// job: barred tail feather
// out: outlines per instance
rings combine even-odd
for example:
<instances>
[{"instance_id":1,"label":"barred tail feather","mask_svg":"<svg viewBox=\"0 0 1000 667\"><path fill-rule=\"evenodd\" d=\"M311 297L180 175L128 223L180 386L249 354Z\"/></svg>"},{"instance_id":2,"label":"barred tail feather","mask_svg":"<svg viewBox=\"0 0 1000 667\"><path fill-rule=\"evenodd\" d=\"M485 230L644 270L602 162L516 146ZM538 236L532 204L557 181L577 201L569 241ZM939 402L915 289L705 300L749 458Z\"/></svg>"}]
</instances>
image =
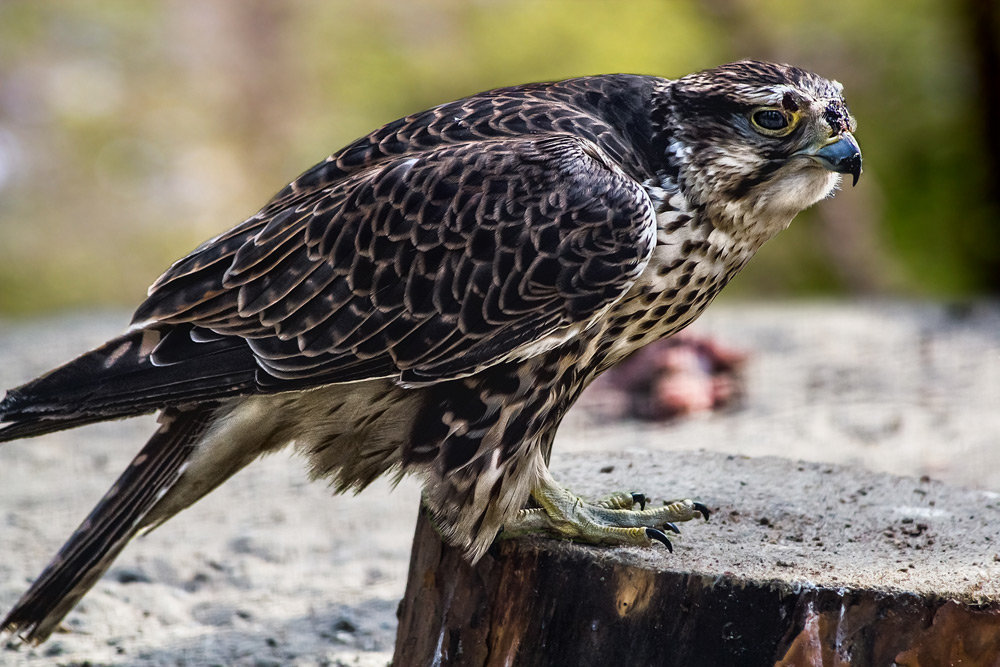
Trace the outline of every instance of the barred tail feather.
<instances>
[{"instance_id":1,"label":"barred tail feather","mask_svg":"<svg viewBox=\"0 0 1000 667\"><path fill-rule=\"evenodd\" d=\"M187 410L166 409L160 418L161 426L15 606L0 623L0 630L17 634L26 641L37 644L46 640L65 616L99 579L126 545L145 525L143 520L161 497L177 482L199 439L211 422L214 411L213 406L201 406Z\"/></svg>"}]
</instances>

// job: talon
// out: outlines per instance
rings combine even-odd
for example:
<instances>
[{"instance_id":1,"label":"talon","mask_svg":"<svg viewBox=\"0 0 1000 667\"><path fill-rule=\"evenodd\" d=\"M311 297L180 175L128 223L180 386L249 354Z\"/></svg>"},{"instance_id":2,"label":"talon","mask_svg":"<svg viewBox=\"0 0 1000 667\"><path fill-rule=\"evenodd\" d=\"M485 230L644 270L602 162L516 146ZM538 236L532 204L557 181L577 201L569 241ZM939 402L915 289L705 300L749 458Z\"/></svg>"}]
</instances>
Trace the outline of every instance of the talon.
<instances>
[{"instance_id":1,"label":"talon","mask_svg":"<svg viewBox=\"0 0 1000 667\"><path fill-rule=\"evenodd\" d=\"M673 553L673 545L668 537L669 533L680 534L678 523L700 516L707 518L711 512L704 504L687 499L664 502L662 507L651 505L648 495L638 492L620 491L595 502L587 502L547 478L530 493L535 506L519 510L505 526L503 535L507 538L538 534L592 544L619 545L651 545L653 541L659 542Z\"/></svg>"},{"instance_id":2,"label":"talon","mask_svg":"<svg viewBox=\"0 0 1000 667\"><path fill-rule=\"evenodd\" d=\"M646 535L649 539L659 541L667 548L669 552L673 553L673 547L665 533L655 528L647 528L645 530Z\"/></svg>"},{"instance_id":3,"label":"talon","mask_svg":"<svg viewBox=\"0 0 1000 667\"><path fill-rule=\"evenodd\" d=\"M632 493L631 495L633 504L639 504L641 510L645 510L646 500L646 496L642 493Z\"/></svg>"}]
</instances>

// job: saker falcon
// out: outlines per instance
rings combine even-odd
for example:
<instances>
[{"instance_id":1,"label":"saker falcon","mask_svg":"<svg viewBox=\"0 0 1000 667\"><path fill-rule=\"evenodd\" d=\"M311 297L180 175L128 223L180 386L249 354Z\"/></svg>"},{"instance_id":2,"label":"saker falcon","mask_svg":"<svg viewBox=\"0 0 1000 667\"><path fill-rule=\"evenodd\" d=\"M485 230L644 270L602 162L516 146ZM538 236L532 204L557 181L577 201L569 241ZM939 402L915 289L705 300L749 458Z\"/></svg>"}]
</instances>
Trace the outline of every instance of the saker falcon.
<instances>
[{"instance_id":1,"label":"saker falcon","mask_svg":"<svg viewBox=\"0 0 1000 667\"><path fill-rule=\"evenodd\" d=\"M125 334L8 394L0 405L0 442L159 410L159 429L0 625L32 642L44 641L130 540L195 502L255 458L291 444L308 459L313 477L330 479L338 491L362 489L382 474L414 473L423 479L425 503L445 538L478 559L502 530L511 535L540 533L592 543L670 546L664 531L709 510L687 498L653 509L634 509L643 497L623 492L588 504L557 484L546 465L559 421L591 380L642 345L675 333L693 321L761 246L803 209L834 192L842 174L860 175L861 156L840 84L794 67L746 60L672 80L639 75L603 75L492 90L396 120L343 148L293 181L250 219L205 243L169 268L153 285Z\"/></svg>"}]
</instances>

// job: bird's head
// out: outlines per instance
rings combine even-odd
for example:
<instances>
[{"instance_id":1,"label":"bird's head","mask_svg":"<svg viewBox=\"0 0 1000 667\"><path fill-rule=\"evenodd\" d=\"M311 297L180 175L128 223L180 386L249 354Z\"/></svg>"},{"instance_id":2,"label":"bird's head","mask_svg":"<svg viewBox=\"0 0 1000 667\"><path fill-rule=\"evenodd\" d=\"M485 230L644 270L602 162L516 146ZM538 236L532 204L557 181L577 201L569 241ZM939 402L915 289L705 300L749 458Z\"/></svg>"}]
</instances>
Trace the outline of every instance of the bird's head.
<instances>
[{"instance_id":1,"label":"bird's head","mask_svg":"<svg viewBox=\"0 0 1000 667\"><path fill-rule=\"evenodd\" d=\"M673 127L669 129L668 160L677 169L680 187L691 202L709 208L713 218L723 225L731 224L763 236L763 241L787 226L795 214L829 195L840 182L841 174L850 174L855 184L861 172L861 152L853 135L856 125L845 104L841 84L792 66L753 61L741 61L686 76L673 82L671 93Z\"/></svg>"}]
</instances>

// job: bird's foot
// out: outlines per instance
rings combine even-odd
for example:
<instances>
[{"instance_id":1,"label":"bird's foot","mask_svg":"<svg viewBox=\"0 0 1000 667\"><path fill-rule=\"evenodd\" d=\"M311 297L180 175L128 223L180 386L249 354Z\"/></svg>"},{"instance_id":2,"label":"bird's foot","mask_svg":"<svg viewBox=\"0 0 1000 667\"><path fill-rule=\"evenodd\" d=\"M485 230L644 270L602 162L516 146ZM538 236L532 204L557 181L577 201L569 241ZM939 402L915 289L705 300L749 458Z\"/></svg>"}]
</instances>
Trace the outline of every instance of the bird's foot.
<instances>
[{"instance_id":1,"label":"bird's foot","mask_svg":"<svg viewBox=\"0 0 1000 667\"><path fill-rule=\"evenodd\" d=\"M520 510L513 520L505 525L502 538L538 534L594 544L651 546L654 541L660 542L672 551L672 547L667 532L680 533L674 522L688 521L697 517L709 518L710 512L704 504L687 499L671 501L660 507L645 509L646 497L640 493L617 493L595 502L587 502L549 479L538 486L531 495L540 507ZM641 509L633 509L637 504Z\"/></svg>"}]
</instances>

